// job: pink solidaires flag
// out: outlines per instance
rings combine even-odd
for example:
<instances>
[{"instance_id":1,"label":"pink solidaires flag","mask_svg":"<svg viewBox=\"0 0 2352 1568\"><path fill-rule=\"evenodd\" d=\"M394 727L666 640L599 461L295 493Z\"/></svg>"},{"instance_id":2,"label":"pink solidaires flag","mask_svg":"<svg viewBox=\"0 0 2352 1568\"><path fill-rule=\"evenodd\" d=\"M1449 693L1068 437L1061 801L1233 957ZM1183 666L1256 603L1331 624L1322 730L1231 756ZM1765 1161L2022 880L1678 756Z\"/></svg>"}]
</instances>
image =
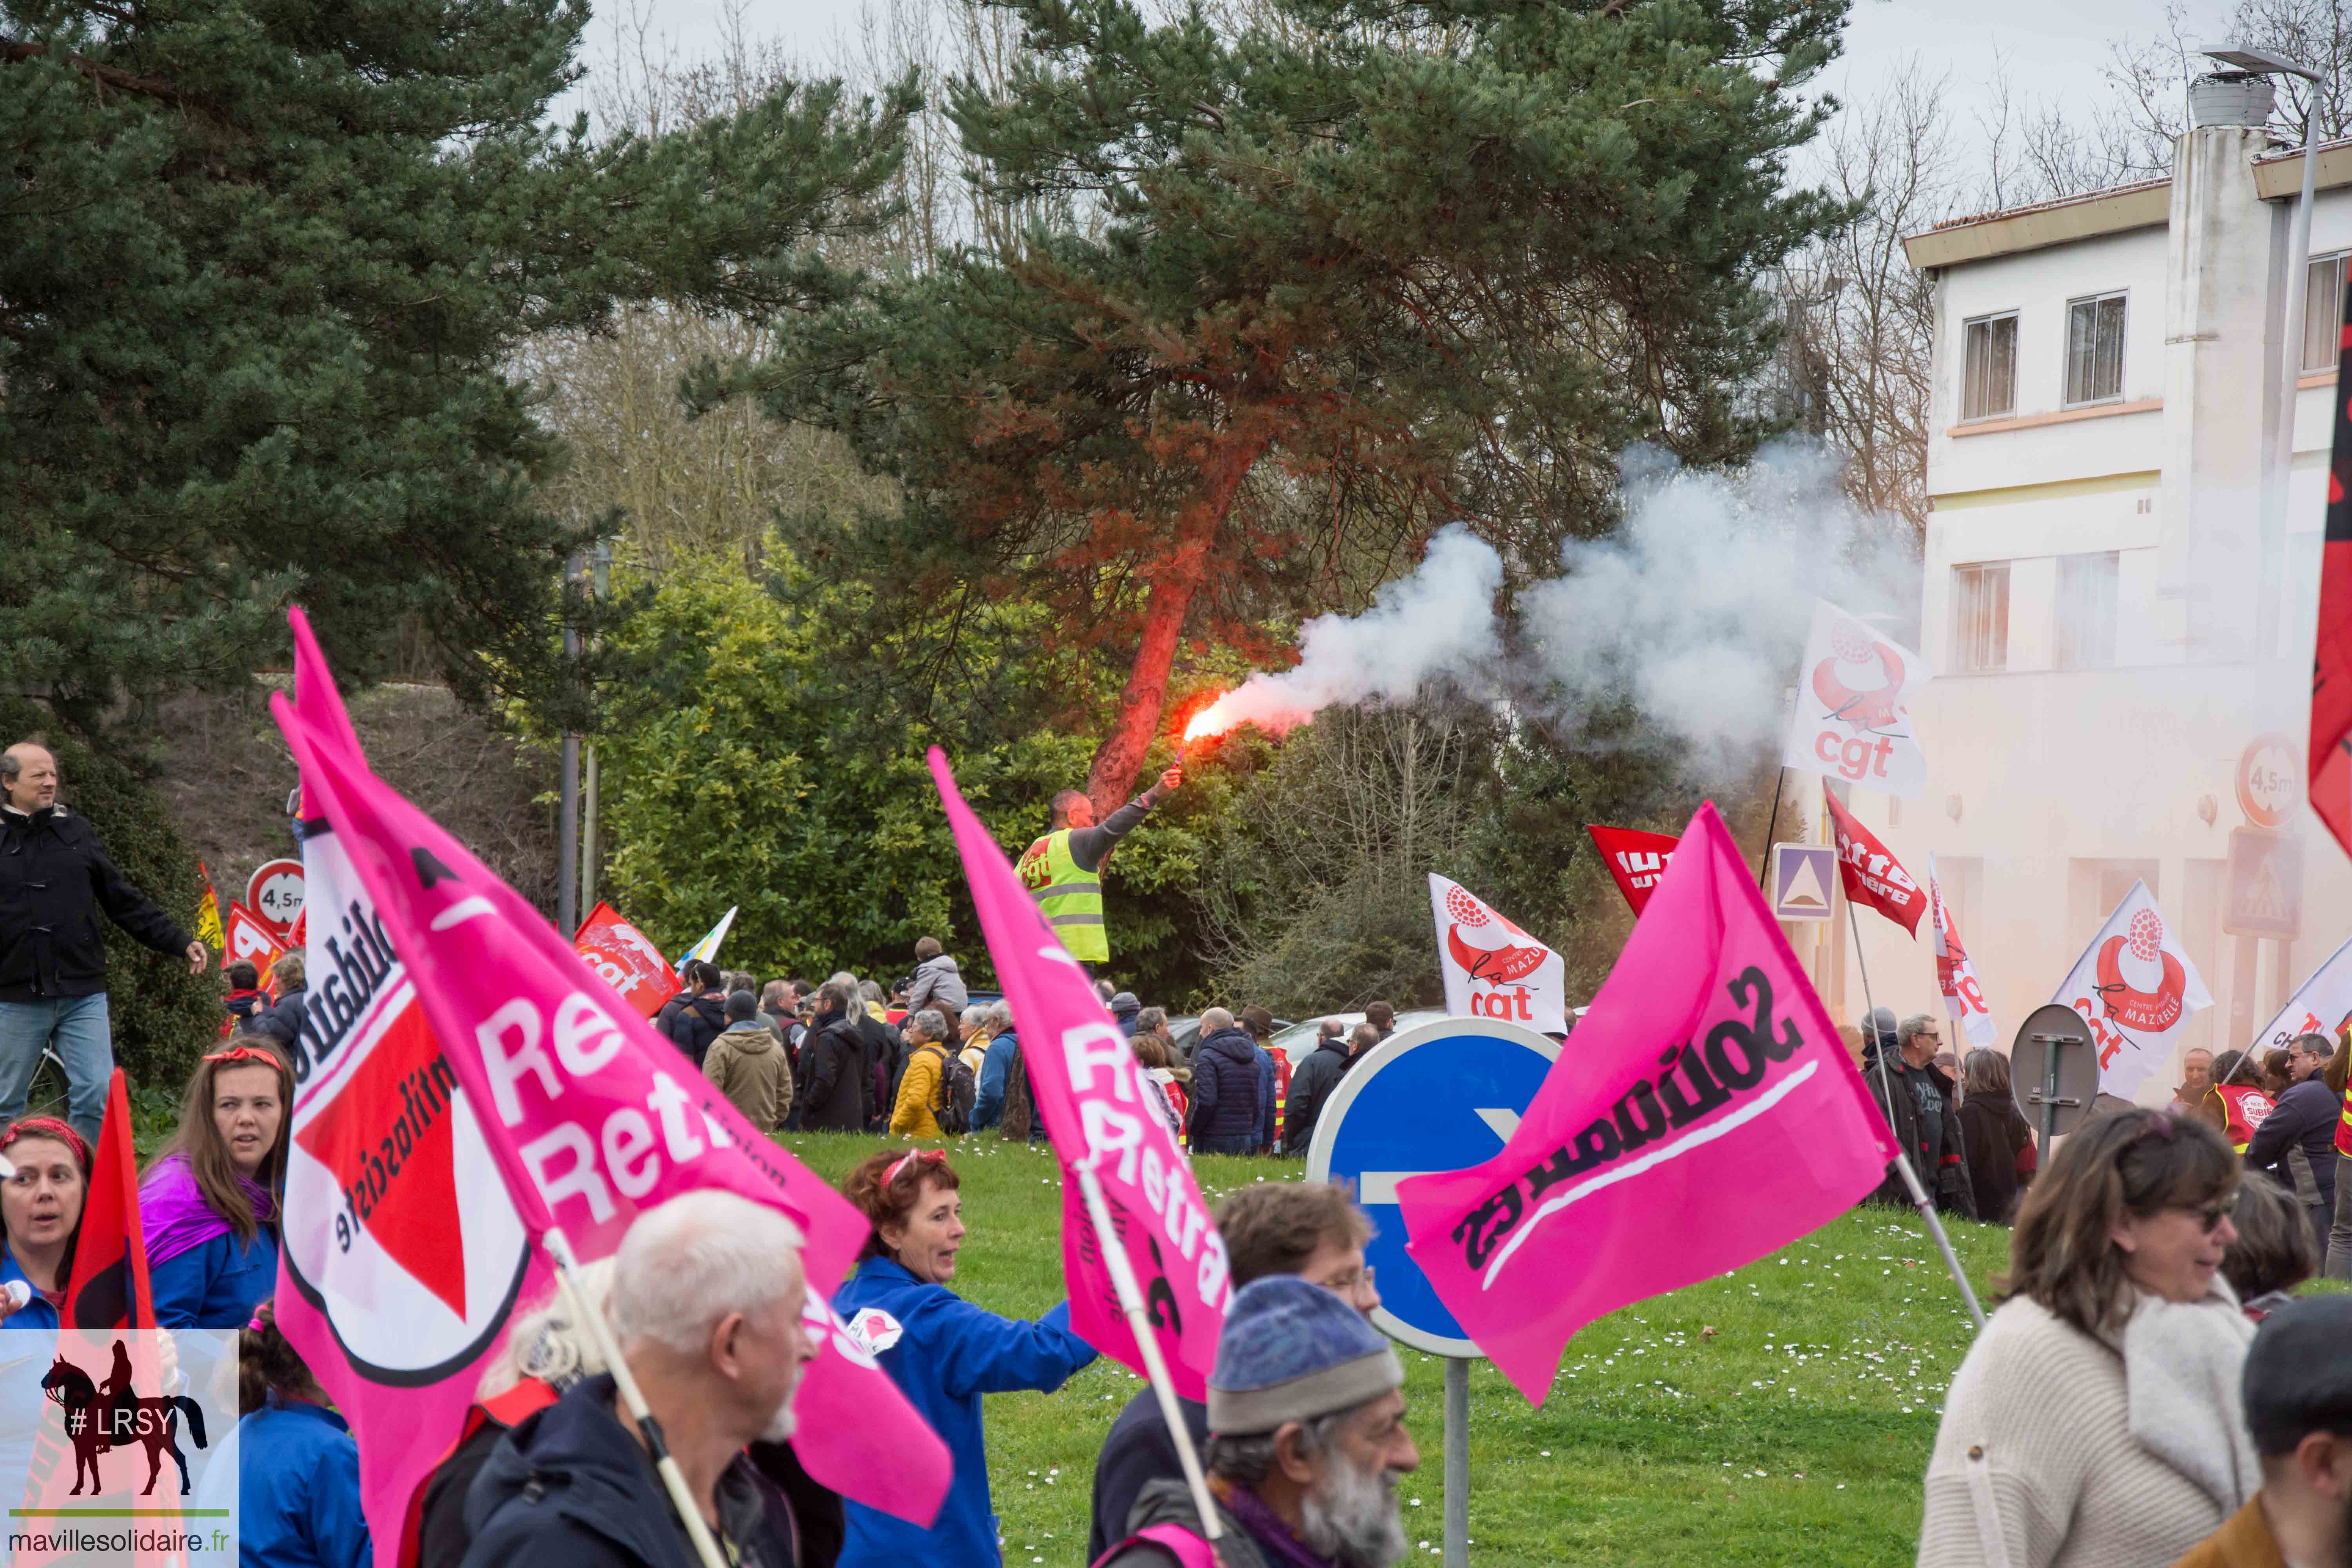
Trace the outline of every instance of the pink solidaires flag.
<instances>
[{"instance_id":1,"label":"pink solidaires flag","mask_svg":"<svg viewBox=\"0 0 2352 1568\"><path fill-rule=\"evenodd\" d=\"M929 760L968 877L984 937L1020 1029L1034 1105L1064 1170L1063 1243L1073 1331L1139 1374L1146 1366L1115 1290L1076 1177L1081 1167L1095 1173L1157 1331L1157 1342L1178 1394L1202 1401L1231 1289L1227 1254L1174 1134L1142 1091L1141 1068L1083 971L1058 943L1006 858L958 792L942 752L934 747Z\"/></svg>"},{"instance_id":2,"label":"pink solidaires flag","mask_svg":"<svg viewBox=\"0 0 2352 1568\"><path fill-rule=\"evenodd\" d=\"M820 1348L800 1387L798 1455L813 1478L847 1497L928 1526L951 1481L949 1451L833 1311L824 1295L849 1271L868 1233L865 1217L826 1183L764 1137L583 962L541 915L436 824L371 773L352 736L307 624L294 612L301 707L277 697L271 707L301 767L306 810L321 818L349 874L346 913L311 922L315 953L341 935L360 953L341 979L345 995L371 973L378 995L396 984L415 1000L394 1021L405 1037L362 1056L330 1037L352 1011L326 990L329 973L312 963L308 1061L298 1067L297 1116L280 1284L289 1283L302 1255L333 1260L371 1240L377 1296L330 1314L334 1327L396 1340L408 1331L379 1320L401 1310L481 1323L470 1360L401 1368L408 1384L435 1388L431 1402L391 1400L379 1379L344 1374L334 1342L313 1322L296 1342L357 1430L364 1500L381 1564L394 1562L416 1482L454 1439L478 1372L526 1279L540 1272L534 1240L560 1225L583 1261L611 1255L636 1214L695 1188L721 1187L781 1210L805 1236L809 1332ZM304 1118L305 1090L333 1098L329 1114ZM307 712L314 692L331 716ZM404 1435L397 1421L434 1424Z\"/></svg>"},{"instance_id":3,"label":"pink solidaires flag","mask_svg":"<svg viewBox=\"0 0 2352 1568\"><path fill-rule=\"evenodd\" d=\"M1570 1335L1612 1310L1738 1268L1838 1216L1880 1183L1895 1152L1882 1119L1711 802L1696 814L1622 954L1502 1152L1478 1167L1409 1178L1397 1185L1411 1252L1468 1335L1530 1401L1542 1403Z\"/></svg>"}]
</instances>

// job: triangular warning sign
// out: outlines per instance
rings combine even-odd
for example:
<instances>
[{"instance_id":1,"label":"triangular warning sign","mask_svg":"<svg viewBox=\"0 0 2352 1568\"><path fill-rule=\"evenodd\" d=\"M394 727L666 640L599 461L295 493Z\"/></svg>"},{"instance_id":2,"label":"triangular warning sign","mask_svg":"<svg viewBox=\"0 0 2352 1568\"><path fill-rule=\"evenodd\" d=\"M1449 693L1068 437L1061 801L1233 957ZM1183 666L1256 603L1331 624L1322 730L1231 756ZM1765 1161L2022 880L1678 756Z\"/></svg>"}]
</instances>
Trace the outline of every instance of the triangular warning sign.
<instances>
[{"instance_id":1,"label":"triangular warning sign","mask_svg":"<svg viewBox=\"0 0 2352 1568\"><path fill-rule=\"evenodd\" d=\"M1801 858L1799 866L1780 902L1782 908L1817 908L1826 910L1830 903L1828 893L1822 885L1818 868L1819 858L1808 855Z\"/></svg>"}]
</instances>

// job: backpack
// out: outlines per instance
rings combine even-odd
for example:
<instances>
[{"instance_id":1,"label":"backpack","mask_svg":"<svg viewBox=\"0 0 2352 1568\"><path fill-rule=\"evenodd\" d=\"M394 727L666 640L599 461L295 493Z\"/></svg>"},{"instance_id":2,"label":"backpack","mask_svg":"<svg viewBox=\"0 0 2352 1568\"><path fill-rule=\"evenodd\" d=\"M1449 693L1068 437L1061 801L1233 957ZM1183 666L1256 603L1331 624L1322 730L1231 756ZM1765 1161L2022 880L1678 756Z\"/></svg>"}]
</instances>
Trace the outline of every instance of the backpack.
<instances>
[{"instance_id":1,"label":"backpack","mask_svg":"<svg viewBox=\"0 0 2352 1568\"><path fill-rule=\"evenodd\" d=\"M971 1131L978 1079L970 1066L955 1054L936 1044L928 1044L922 1048L937 1052L941 1058L934 1113L942 1131L949 1136L963 1136Z\"/></svg>"}]
</instances>

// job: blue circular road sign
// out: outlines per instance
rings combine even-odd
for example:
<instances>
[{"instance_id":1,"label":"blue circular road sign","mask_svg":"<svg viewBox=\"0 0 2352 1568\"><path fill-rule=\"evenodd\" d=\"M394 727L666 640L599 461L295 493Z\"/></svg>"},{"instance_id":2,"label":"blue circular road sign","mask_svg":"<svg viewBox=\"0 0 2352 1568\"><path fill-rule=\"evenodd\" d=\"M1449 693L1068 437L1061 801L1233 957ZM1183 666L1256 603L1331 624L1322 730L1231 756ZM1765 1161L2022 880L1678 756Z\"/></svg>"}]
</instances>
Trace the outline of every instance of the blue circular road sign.
<instances>
[{"instance_id":1,"label":"blue circular road sign","mask_svg":"<svg viewBox=\"0 0 2352 1568\"><path fill-rule=\"evenodd\" d=\"M1491 1158L1501 1151L1559 1054L1559 1044L1523 1026L1460 1017L1431 1023L1392 1036L1349 1069L1319 1114L1307 1156L1309 1179L1349 1183L1378 1229L1365 1254L1383 1300L1371 1320L1394 1339L1426 1352L1465 1358L1481 1356L1408 1253L1395 1184L1410 1175L1465 1168Z\"/></svg>"}]
</instances>

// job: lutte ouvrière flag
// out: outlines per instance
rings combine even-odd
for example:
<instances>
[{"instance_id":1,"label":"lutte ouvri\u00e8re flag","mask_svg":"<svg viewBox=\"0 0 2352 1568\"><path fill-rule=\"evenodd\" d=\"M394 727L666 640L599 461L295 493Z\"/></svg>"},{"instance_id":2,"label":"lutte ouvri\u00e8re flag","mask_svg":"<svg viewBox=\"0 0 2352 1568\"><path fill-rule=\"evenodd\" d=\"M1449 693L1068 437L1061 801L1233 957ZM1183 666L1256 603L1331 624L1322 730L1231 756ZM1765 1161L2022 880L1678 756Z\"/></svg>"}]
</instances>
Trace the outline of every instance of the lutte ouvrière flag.
<instances>
[{"instance_id":1,"label":"lutte ouvri\u00e8re flag","mask_svg":"<svg viewBox=\"0 0 2352 1568\"><path fill-rule=\"evenodd\" d=\"M1476 1167L1407 1178L1397 1185L1411 1252L1465 1331L1528 1398L1542 1403L1571 1334L1614 1309L1739 1267L1842 1215L1880 1182L1895 1151L1879 1113L1711 802L1696 814L1615 965L1501 1153Z\"/></svg>"},{"instance_id":2,"label":"lutte ouvri\u00e8re flag","mask_svg":"<svg viewBox=\"0 0 2352 1568\"><path fill-rule=\"evenodd\" d=\"M520 1278L537 1256L528 1241L560 1225L583 1260L612 1255L636 1213L698 1187L729 1190L786 1214L805 1237L809 1334L819 1348L801 1384L796 1453L813 1478L846 1497L928 1525L950 1481L949 1451L832 1311L827 1296L852 1266L869 1231L864 1216L831 1186L762 1135L583 964L564 937L439 826L373 774L353 743L278 696L271 706L302 770L304 797L350 870L349 907L331 919L313 883L310 1019L321 1028L297 1076L341 1082L340 1118L298 1120L289 1184L286 1274L366 1229L383 1294L407 1319L484 1320L513 1305L501 1274ZM331 1001L318 954L341 934L355 953L345 983L386 987L393 963L419 1006L426 1051L395 1057L373 1073L327 1034L362 1014ZM415 1486L363 1468L362 1486L381 1562L390 1562ZM487 1165L488 1182L457 1179L450 1159L393 1158L383 1151L404 1130L415 1154L449 1148ZM332 691L315 645L296 612L298 689ZM363 1431L379 1381L348 1365L360 1409L338 1392L338 1406ZM334 1326L383 1335L383 1309L347 1300ZM329 1210L334 1227L323 1245L313 1224L298 1245L296 1215ZM445 1449L458 1429L455 1418L417 1446ZM343 1283L347 1298L365 1289L358 1276Z\"/></svg>"},{"instance_id":3,"label":"lutte ouvri\u00e8re flag","mask_svg":"<svg viewBox=\"0 0 2352 1568\"><path fill-rule=\"evenodd\" d=\"M1143 1091L1140 1066L1079 964L1061 947L1004 854L959 794L942 751L933 747L928 757L970 884L986 944L1019 1026L1033 1100L1064 1173L1063 1249L1073 1331L1139 1374L1146 1365L1115 1290L1076 1178L1081 1167L1094 1172L1156 1328L1158 1344L1178 1394L1201 1401L1231 1291L1226 1251L1175 1136Z\"/></svg>"},{"instance_id":4,"label":"lutte ouvri\u00e8re flag","mask_svg":"<svg viewBox=\"0 0 2352 1568\"><path fill-rule=\"evenodd\" d=\"M2346 852L2352 853L2352 290L2347 290L2345 321L2339 331L2339 370L2330 393L2335 407L2314 663L2307 764L2309 802Z\"/></svg>"}]
</instances>

